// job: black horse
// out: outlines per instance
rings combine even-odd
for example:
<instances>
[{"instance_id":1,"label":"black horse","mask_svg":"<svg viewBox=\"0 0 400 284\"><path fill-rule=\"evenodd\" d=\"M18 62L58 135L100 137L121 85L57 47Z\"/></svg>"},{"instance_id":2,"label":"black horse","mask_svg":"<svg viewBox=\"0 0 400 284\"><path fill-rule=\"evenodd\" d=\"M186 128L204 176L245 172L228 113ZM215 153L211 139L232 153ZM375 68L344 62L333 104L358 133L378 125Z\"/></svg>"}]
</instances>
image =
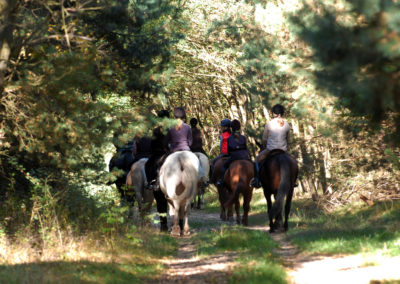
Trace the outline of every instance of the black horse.
<instances>
[{"instance_id":1,"label":"black horse","mask_svg":"<svg viewBox=\"0 0 400 284\"><path fill-rule=\"evenodd\" d=\"M116 186L121 195L127 202L132 203L134 202L134 194L128 194L125 189L126 179L128 173L134 161L134 157L133 153L132 144L128 144L123 147L117 148L117 152L111 159L109 163L109 170L110 172L115 169L123 170L123 174L119 175L115 181Z\"/></svg>"},{"instance_id":2,"label":"black horse","mask_svg":"<svg viewBox=\"0 0 400 284\"><path fill-rule=\"evenodd\" d=\"M260 180L264 191L264 195L267 201L270 230L271 233L282 227L282 211L285 199L286 197L285 210L285 221L283 225L284 230L288 231L288 220L295 183L298 175L298 165L295 158L283 150L276 149L269 152L268 155L261 164L260 169ZM271 199L272 194L274 195L275 201L273 205Z\"/></svg>"}]
</instances>

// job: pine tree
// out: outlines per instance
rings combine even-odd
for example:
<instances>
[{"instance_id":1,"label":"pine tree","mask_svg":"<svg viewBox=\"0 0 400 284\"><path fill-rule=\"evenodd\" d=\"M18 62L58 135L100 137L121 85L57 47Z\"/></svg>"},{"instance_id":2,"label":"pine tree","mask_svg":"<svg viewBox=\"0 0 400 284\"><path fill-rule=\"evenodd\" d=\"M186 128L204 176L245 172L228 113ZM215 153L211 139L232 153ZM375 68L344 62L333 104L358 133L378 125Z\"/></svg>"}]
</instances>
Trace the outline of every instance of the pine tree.
<instances>
[{"instance_id":1,"label":"pine tree","mask_svg":"<svg viewBox=\"0 0 400 284\"><path fill-rule=\"evenodd\" d=\"M312 49L311 59L314 67L313 73L317 86L323 90L338 97L337 108L350 109L353 116L362 124L364 118L368 125L376 129L380 127L380 122L386 120L394 122L394 126L386 131L389 138L392 134L399 142L400 118L400 100L398 75L400 71L400 50L398 46L400 39L399 35L400 29L400 5L397 1L385 0L376 0L372 1L314 1L310 4L303 3L304 7L291 18L294 30Z\"/></svg>"}]
</instances>

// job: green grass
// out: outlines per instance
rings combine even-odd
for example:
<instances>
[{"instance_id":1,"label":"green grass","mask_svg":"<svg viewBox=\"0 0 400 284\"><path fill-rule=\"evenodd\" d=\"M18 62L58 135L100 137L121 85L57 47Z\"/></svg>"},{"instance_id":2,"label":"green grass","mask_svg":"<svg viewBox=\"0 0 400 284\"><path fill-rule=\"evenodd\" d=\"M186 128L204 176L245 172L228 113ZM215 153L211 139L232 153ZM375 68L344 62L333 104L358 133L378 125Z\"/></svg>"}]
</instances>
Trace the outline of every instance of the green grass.
<instances>
[{"instance_id":1,"label":"green grass","mask_svg":"<svg viewBox=\"0 0 400 284\"><path fill-rule=\"evenodd\" d=\"M85 257L74 257L81 259L77 261L65 259L66 260L59 259L55 261L24 263L20 264L10 265L4 264L0 265L0 283L108 283L140 283L142 279L150 279L163 272L165 268L159 261L160 258L171 256L176 253L177 247L177 241L168 235L151 232L140 232L129 238L122 236L114 241L113 248L105 242L89 248L90 244L86 243L85 248L88 252Z\"/></svg>"},{"instance_id":2,"label":"green grass","mask_svg":"<svg viewBox=\"0 0 400 284\"><path fill-rule=\"evenodd\" d=\"M298 200L293 203L291 216L288 233L292 241L296 244L303 250L310 253L339 254L376 253L380 252L390 256L400 255L400 202L379 202L372 206L361 204L355 204L343 207L333 212L328 213L317 207L311 200Z\"/></svg>"}]
</instances>

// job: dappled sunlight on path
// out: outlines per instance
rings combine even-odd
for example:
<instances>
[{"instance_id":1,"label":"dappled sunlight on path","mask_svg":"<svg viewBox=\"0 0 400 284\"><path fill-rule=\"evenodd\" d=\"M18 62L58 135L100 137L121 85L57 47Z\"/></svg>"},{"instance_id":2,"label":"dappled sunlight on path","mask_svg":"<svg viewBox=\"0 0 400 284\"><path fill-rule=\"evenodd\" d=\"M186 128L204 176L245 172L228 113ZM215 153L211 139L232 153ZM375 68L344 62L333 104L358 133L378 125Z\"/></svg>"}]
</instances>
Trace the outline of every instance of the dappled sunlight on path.
<instances>
[{"instance_id":1,"label":"dappled sunlight on path","mask_svg":"<svg viewBox=\"0 0 400 284\"><path fill-rule=\"evenodd\" d=\"M287 283L296 284L330 284L328 283L337 284L338 283L343 284L348 283L353 284L376 283L385 283L385 281L398 280L394 283L400 283L400 257L395 257L391 258L383 255L362 255L336 256L308 255L303 253L294 245L290 241L285 233L278 233L268 234L269 227L260 225L250 225L248 229L264 231L279 243L279 248L273 252L280 257L288 275Z\"/></svg>"},{"instance_id":2,"label":"dappled sunlight on path","mask_svg":"<svg viewBox=\"0 0 400 284\"><path fill-rule=\"evenodd\" d=\"M398 280L400 283L400 257L392 258L379 257L373 256L369 257L360 255L352 255L350 256L327 257L306 261L299 261L295 267L287 272L288 273L292 283L296 284L339 283L358 283L362 284L367 283L384 283L384 280Z\"/></svg>"},{"instance_id":3,"label":"dappled sunlight on path","mask_svg":"<svg viewBox=\"0 0 400 284\"><path fill-rule=\"evenodd\" d=\"M161 275L156 279L145 283L227 283L234 268L237 264L235 260L237 257L237 253L233 252L225 252L206 257L202 257L197 254L197 248L191 237L178 237L179 246L177 256L172 259L163 259L162 263L168 267L168 269L165 274ZM189 220L190 223L202 224L199 228L191 229L192 232L197 231L217 229L224 223L219 218L218 213L206 213L202 211L192 210Z\"/></svg>"}]
</instances>

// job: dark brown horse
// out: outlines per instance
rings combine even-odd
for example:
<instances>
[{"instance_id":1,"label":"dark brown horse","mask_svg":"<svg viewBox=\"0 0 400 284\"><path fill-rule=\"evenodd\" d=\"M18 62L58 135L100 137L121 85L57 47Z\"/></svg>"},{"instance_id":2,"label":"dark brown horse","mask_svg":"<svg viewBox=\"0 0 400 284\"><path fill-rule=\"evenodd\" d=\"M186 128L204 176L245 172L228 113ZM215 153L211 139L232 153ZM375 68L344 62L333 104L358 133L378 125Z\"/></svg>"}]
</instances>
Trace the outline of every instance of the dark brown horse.
<instances>
[{"instance_id":1,"label":"dark brown horse","mask_svg":"<svg viewBox=\"0 0 400 284\"><path fill-rule=\"evenodd\" d=\"M270 230L271 233L282 227L282 210L286 198L285 209L285 221L283 225L284 230L288 231L288 221L294 188L298 173L298 167L296 159L292 156L284 151L276 149L268 153L268 155L261 164L260 171L260 180L264 191L264 195L267 201ZM275 201L273 205L271 199L272 194L274 195Z\"/></svg>"},{"instance_id":2,"label":"dark brown horse","mask_svg":"<svg viewBox=\"0 0 400 284\"><path fill-rule=\"evenodd\" d=\"M240 213L240 206L239 197L241 193L244 198L243 204L244 212L242 222L244 225L248 225L248 214L250 207L250 203L252 196L252 189L249 184L254 175L254 170L252 162L245 160L239 160L232 162L224 176L224 186L217 186L221 210L220 217L224 221L233 219L233 212L232 207L234 203L237 216L237 223L241 224ZM221 175L221 169L227 158L223 157L216 161L212 175L212 181L215 186Z\"/></svg>"}]
</instances>

